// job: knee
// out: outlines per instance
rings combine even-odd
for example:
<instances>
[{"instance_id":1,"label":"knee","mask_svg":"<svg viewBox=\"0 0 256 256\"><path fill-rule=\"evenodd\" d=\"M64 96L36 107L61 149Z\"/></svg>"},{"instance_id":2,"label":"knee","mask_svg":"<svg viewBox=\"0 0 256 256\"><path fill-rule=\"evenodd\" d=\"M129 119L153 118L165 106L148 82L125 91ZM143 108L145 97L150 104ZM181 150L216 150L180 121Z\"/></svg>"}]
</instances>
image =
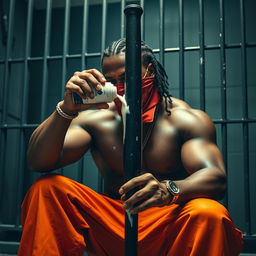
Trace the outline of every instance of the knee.
<instances>
[{"instance_id":1,"label":"knee","mask_svg":"<svg viewBox=\"0 0 256 256\"><path fill-rule=\"evenodd\" d=\"M64 187L64 185L62 184L66 183L67 178L61 175L57 174L47 174L40 177L40 178L36 180L34 184L31 186L30 191L34 191L47 192L51 191L53 189Z\"/></svg>"},{"instance_id":2,"label":"knee","mask_svg":"<svg viewBox=\"0 0 256 256\"><path fill-rule=\"evenodd\" d=\"M189 202L189 215L192 220L205 221L212 221L215 223L221 223L227 216L228 218L228 213L225 207L216 201L209 199L199 198L201 199L195 199Z\"/></svg>"}]
</instances>

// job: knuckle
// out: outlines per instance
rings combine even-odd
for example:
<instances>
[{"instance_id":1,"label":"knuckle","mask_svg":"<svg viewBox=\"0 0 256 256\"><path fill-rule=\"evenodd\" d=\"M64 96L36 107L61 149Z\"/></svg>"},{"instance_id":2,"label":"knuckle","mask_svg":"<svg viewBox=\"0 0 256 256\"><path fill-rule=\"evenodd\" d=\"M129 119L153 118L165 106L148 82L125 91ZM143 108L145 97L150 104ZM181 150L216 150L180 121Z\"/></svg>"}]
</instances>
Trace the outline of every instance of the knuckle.
<instances>
[{"instance_id":1,"label":"knuckle","mask_svg":"<svg viewBox=\"0 0 256 256\"><path fill-rule=\"evenodd\" d=\"M150 173L146 173L145 176L147 179L152 179L153 177L154 176Z\"/></svg>"},{"instance_id":2,"label":"knuckle","mask_svg":"<svg viewBox=\"0 0 256 256\"><path fill-rule=\"evenodd\" d=\"M152 189L155 190L159 189L158 188L158 184L154 183L152 185Z\"/></svg>"},{"instance_id":3,"label":"knuckle","mask_svg":"<svg viewBox=\"0 0 256 256\"><path fill-rule=\"evenodd\" d=\"M143 194L141 193L137 193L136 196L137 200L138 199L142 198Z\"/></svg>"},{"instance_id":4,"label":"knuckle","mask_svg":"<svg viewBox=\"0 0 256 256\"><path fill-rule=\"evenodd\" d=\"M72 88L72 84L69 80L66 85L67 90L68 89L71 89Z\"/></svg>"},{"instance_id":5,"label":"knuckle","mask_svg":"<svg viewBox=\"0 0 256 256\"><path fill-rule=\"evenodd\" d=\"M77 72L74 72L73 76L79 76L80 72L76 71Z\"/></svg>"}]
</instances>

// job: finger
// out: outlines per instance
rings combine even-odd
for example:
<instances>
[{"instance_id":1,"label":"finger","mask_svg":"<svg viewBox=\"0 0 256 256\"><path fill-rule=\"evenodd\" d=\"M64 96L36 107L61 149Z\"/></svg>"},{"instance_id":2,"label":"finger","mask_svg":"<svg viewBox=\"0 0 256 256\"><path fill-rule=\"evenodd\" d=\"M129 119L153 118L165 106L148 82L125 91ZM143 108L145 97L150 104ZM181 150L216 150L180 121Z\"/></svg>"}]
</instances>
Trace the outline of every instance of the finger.
<instances>
[{"instance_id":1,"label":"finger","mask_svg":"<svg viewBox=\"0 0 256 256\"><path fill-rule=\"evenodd\" d=\"M106 82L102 77L103 76L100 72L101 75L101 77L98 73L99 71L93 69L91 70L87 70L79 73L78 76L82 79L86 80L91 86L97 90L102 90L102 84Z\"/></svg>"},{"instance_id":2,"label":"finger","mask_svg":"<svg viewBox=\"0 0 256 256\"><path fill-rule=\"evenodd\" d=\"M87 97L85 96L83 91L81 87L77 85L70 81L69 81L66 86L66 90L65 92L69 94L72 94L73 92L77 93L80 97L85 98Z\"/></svg>"},{"instance_id":3,"label":"finger","mask_svg":"<svg viewBox=\"0 0 256 256\"><path fill-rule=\"evenodd\" d=\"M105 83L107 81L103 74L96 69L90 69L86 71L89 72L93 74L97 79L99 81L101 82L99 83Z\"/></svg>"},{"instance_id":4,"label":"finger","mask_svg":"<svg viewBox=\"0 0 256 256\"><path fill-rule=\"evenodd\" d=\"M155 179L153 175L151 173L147 173L133 178L124 184L123 184L119 190L120 195L122 195L126 193L132 189L137 187L141 185L143 185L149 182L150 180Z\"/></svg>"},{"instance_id":5,"label":"finger","mask_svg":"<svg viewBox=\"0 0 256 256\"><path fill-rule=\"evenodd\" d=\"M150 197L154 194L158 187L154 184L149 184L142 189L133 194L131 197L124 202L123 207L125 209L130 209L134 208L137 203L144 201Z\"/></svg>"},{"instance_id":6,"label":"finger","mask_svg":"<svg viewBox=\"0 0 256 256\"><path fill-rule=\"evenodd\" d=\"M77 75L77 71L74 76L71 78L71 82L76 85L80 86L83 91L84 96L87 96L91 98L94 98L94 93L92 87L90 86L91 80L89 79L93 79L95 80L90 74L87 76L88 80L82 79Z\"/></svg>"},{"instance_id":7,"label":"finger","mask_svg":"<svg viewBox=\"0 0 256 256\"><path fill-rule=\"evenodd\" d=\"M131 215L132 214L135 214L139 212L143 211L149 208L155 206L159 206L157 205L161 204L161 199L157 197L153 196L154 197L151 197L147 200L143 202L137 206L130 210Z\"/></svg>"}]
</instances>

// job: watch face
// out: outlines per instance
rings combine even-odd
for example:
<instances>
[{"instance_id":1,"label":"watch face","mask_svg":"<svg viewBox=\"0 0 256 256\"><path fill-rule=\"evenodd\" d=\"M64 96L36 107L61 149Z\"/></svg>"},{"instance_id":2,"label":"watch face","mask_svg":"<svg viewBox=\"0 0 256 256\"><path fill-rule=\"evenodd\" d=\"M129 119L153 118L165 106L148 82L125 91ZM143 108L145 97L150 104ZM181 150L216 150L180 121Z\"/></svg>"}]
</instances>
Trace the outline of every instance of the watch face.
<instances>
[{"instance_id":1,"label":"watch face","mask_svg":"<svg viewBox=\"0 0 256 256\"><path fill-rule=\"evenodd\" d=\"M174 194L178 194L179 192L179 188L178 187L174 182L170 181L169 184L171 190Z\"/></svg>"}]
</instances>

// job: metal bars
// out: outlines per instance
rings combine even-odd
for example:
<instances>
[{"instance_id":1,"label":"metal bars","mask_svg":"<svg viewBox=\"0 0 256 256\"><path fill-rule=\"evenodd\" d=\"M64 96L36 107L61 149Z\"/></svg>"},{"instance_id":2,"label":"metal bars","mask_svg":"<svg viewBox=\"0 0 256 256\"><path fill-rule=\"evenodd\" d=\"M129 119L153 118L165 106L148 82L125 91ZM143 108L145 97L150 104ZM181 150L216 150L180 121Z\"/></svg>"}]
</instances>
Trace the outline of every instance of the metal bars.
<instances>
[{"instance_id":1,"label":"metal bars","mask_svg":"<svg viewBox=\"0 0 256 256\"><path fill-rule=\"evenodd\" d=\"M165 60L164 56L165 48L165 31L164 22L165 24L164 15L164 9L165 11L164 4L164 0L159 0L159 33L159 43L160 53L159 58L160 62L164 67Z\"/></svg>"},{"instance_id":2,"label":"metal bars","mask_svg":"<svg viewBox=\"0 0 256 256\"><path fill-rule=\"evenodd\" d=\"M203 0L199 0L199 44L200 48L199 50L200 68L200 109L205 110L205 61L204 42L204 2Z\"/></svg>"},{"instance_id":3,"label":"metal bars","mask_svg":"<svg viewBox=\"0 0 256 256\"><path fill-rule=\"evenodd\" d=\"M47 91L48 71L48 61L47 57L49 56L50 38L51 20L52 0L47 0L46 15L46 21L45 36L44 47L43 66L43 73L42 92L41 112L41 119L40 117L41 122L45 119L46 115L46 109L47 95Z\"/></svg>"},{"instance_id":4,"label":"metal bars","mask_svg":"<svg viewBox=\"0 0 256 256\"><path fill-rule=\"evenodd\" d=\"M185 94L185 90L184 85L185 87L184 80L184 13L183 0L179 0L179 98L183 100L184 100Z\"/></svg>"},{"instance_id":5,"label":"metal bars","mask_svg":"<svg viewBox=\"0 0 256 256\"><path fill-rule=\"evenodd\" d=\"M219 17L220 27L220 63L221 71L220 69L221 90L221 116L222 120L227 120L227 108L226 87L226 62L225 41L225 19L224 6L224 2L225 1L221 0L219 2L219 13L220 19ZM222 140L222 152L224 161L226 166L226 170L228 171L228 167L227 156L228 155L227 148L227 123L223 122L221 126ZM228 194L226 193L225 200L225 204L227 208L228 206Z\"/></svg>"},{"instance_id":6,"label":"metal bars","mask_svg":"<svg viewBox=\"0 0 256 256\"><path fill-rule=\"evenodd\" d=\"M15 6L15 0L11 0L10 3L8 18L7 44L5 59L4 76L3 93L2 106L1 110L2 110L1 120L1 124L6 123L7 123L7 117L8 113L7 112L8 96L9 92L8 88L9 74L9 67L10 63L8 61L10 57L12 41L13 37L14 14ZM3 192L4 188L4 184L3 183L5 179L5 167L6 159L7 155L6 155L7 135L7 130L5 130L1 129L0 138L1 148L0 146L1 152L0 151L1 157L0 161L1 160L0 164L1 168L1 178L0 185L1 183L0 193L1 191L0 198L1 202L3 202L4 193Z\"/></svg>"},{"instance_id":7,"label":"metal bars","mask_svg":"<svg viewBox=\"0 0 256 256\"><path fill-rule=\"evenodd\" d=\"M142 166L142 148L141 143L142 133L141 116L142 112L141 105L141 96L142 98L141 88L141 25L140 21L143 10L139 5L132 4L126 7L124 11L126 16L126 46L125 67L126 95L127 107L130 111L126 113L124 146L123 156L124 162L125 179L127 181L137 176ZM125 256L136 256L138 247L137 245L138 235L138 214L131 214L126 211L125 218ZM137 189L134 189L126 194L127 198L131 197L135 193Z\"/></svg>"},{"instance_id":8,"label":"metal bars","mask_svg":"<svg viewBox=\"0 0 256 256\"><path fill-rule=\"evenodd\" d=\"M245 211L246 233L250 235L251 233L251 220L250 197L250 188L249 165L249 142L248 127L248 123L243 123L243 153L244 157L243 161L244 165L244 189L245 197L244 195L245 201ZM248 87L247 80L247 63L246 44L245 11L244 0L240 0L240 11L241 33L241 52L242 74L242 98L243 118L248 120L248 102L247 85Z\"/></svg>"},{"instance_id":9,"label":"metal bars","mask_svg":"<svg viewBox=\"0 0 256 256\"><path fill-rule=\"evenodd\" d=\"M200 97L200 108L205 110L205 75L207 71L205 68L205 52L213 50L218 50L220 55L220 77L221 83L220 87L221 99L221 118L213 120L215 124L219 124L221 128L222 153L227 166L228 152L227 129L230 124L241 124L243 132L243 154L245 213L245 218L246 226L244 233L248 235L252 235L251 224L250 194L249 157L249 137L248 126L252 123L256 123L256 118L251 118L248 114L247 50L249 48L256 48L256 42L246 42L246 28L248 24L245 23L245 0L240 0L240 8L241 42L237 43L227 44L225 37L225 15L224 0L219 0L219 33L220 31L219 43L210 45L205 43L204 25L205 27L204 16L204 10L207 3L203 0L198 0L199 27L198 29L199 45L185 46L184 39L184 24L186 20L184 16L184 6L188 2L183 0L176 0L179 4L178 9L178 26L179 30L178 39L178 47L171 47L165 40L167 20L169 13L164 10L168 3L166 0L159 0L159 37L155 40L159 42L159 48L153 51L159 55L160 61L164 64L167 62L166 53L177 53L179 57L179 93L179 98L184 99L186 95L185 81L185 53L195 51L199 53ZM63 49L62 55L49 55L53 0L47 0L45 10L46 16L45 31L44 48L44 52L42 56L30 57L31 43L31 36L33 17L34 0L25 1L27 4L26 29L24 54L24 58L12 58L11 54L13 38L14 16L15 10L18 0L5 1L9 3L7 45L4 58L0 60L0 65L4 65L3 94L3 100L1 103L2 111L0 128L1 136L0 146L1 154L0 164L2 178L1 181L1 192L4 190L4 185L6 157L7 135L9 131L14 130L18 131L17 141L19 142L20 148L18 155L19 167L17 179L18 195L15 200L20 201L24 187L23 176L24 158L26 141L24 140L26 131L36 128L38 124L27 124L27 118L29 91L29 66L34 63L39 62L43 63L43 71L42 91L41 120L45 119L46 115L47 94L48 82L48 65L49 61L54 60L59 61L62 65L62 86L60 90L62 95L66 81L67 64L70 59L81 59L81 69L86 69L88 59L101 56L101 52L105 47L107 31L106 26L108 18L108 0L102 0L102 16L101 49L97 51L89 53L87 49L89 0L83 0L83 13L82 50L75 54L69 54L68 49L69 32L70 18L69 18L72 1L68 0L63 1L65 6L64 32ZM227 68L226 53L227 49L239 49L241 52L241 64L242 84L241 91L243 115L241 119L229 119L227 113ZM9 89L8 85L10 77L10 66L17 63L22 64L24 68L24 73L22 93L22 102L20 110L20 122L16 124L9 123L8 118L12 116L8 111L9 93ZM123 10L130 0L120 0L121 12L121 18L120 35L124 38L124 17ZM0 224L1 230L19 230L19 215L14 223L9 224L11 225ZM147 39L145 17L143 14L142 19L142 39ZM81 160L79 167L79 179L81 182L83 175L83 160ZM151 1L140 0L140 5L150 11L147 6ZM16 209L18 213L19 204ZM102 187L101 183L98 187ZM228 200L224 203L228 204ZM166 67L167 70L171 67ZM3 193L1 193L2 200Z\"/></svg>"}]
</instances>

